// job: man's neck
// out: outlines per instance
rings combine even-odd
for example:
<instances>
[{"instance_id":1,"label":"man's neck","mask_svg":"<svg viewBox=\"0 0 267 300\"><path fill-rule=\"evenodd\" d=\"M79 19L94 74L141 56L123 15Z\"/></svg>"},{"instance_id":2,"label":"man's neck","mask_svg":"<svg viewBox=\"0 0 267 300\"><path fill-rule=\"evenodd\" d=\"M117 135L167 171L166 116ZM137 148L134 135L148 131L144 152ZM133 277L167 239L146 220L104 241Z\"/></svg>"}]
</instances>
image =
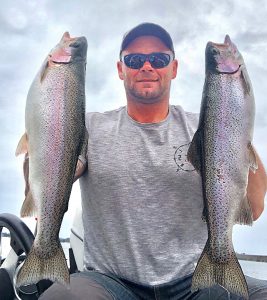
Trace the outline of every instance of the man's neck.
<instances>
[{"instance_id":1,"label":"man's neck","mask_svg":"<svg viewBox=\"0 0 267 300\"><path fill-rule=\"evenodd\" d=\"M130 101L128 101L127 110L129 116L136 121L142 123L158 123L162 121L167 117L169 109L169 102L163 102L155 103L151 104L133 103Z\"/></svg>"}]
</instances>

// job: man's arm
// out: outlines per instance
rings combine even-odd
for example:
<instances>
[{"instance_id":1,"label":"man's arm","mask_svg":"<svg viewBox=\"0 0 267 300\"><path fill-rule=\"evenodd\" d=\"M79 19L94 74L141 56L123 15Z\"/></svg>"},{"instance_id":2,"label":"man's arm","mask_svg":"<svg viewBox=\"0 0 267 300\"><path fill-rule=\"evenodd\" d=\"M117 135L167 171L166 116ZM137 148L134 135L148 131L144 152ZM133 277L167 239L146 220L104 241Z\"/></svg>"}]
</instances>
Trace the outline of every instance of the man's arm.
<instances>
[{"instance_id":1,"label":"man's arm","mask_svg":"<svg viewBox=\"0 0 267 300\"><path fill-rule=\"evenodd\" d=\"M264 208L264 198L266 193L267 185L267 178L265 169L261 160L257 153L255 151L258 167L258 168L254 174L250 169L248 178L247 195L248 199L249 199L253 214L253 219L254 221L258 219L262 213Z\"/></svg>"}]
</instances>

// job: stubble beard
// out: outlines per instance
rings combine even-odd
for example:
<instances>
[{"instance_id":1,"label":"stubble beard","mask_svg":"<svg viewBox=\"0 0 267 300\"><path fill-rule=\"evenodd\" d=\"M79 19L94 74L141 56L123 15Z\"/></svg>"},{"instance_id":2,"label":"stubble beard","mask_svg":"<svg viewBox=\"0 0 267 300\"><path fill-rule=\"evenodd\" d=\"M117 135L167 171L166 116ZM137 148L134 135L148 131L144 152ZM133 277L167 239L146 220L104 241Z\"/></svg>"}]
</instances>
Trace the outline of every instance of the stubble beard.
<instances>
[{"instance_id":1,"label":"stubble beard","mask_svg":"<svg viewBox=\"0 0 267 300\"><path fill-rule=\"evenodd\" d=\"M127 87L125 86L127 96L134 101L138 103L147 104L153 104L161 101L165 92L165 90L160 89L155 91L151 91L147 90L141 91L136 90L134 87Z\"/></svg>"}]
</instances>

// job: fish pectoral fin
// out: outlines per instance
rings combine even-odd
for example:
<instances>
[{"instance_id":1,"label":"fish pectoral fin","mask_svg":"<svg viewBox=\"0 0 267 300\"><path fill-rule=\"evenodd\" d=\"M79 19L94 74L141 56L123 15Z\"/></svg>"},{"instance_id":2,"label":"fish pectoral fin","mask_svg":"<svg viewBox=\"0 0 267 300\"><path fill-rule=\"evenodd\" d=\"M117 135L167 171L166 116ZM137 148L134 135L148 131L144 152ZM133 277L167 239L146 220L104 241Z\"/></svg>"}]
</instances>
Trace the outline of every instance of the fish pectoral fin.
<instances>
[{"instance_id":1,"label":"fish pectoral fin","mask_svg":"<svg viewBox=\"0 0 267 300\"><path fill-rule=\"evenodd\" d=\"M193 138L188 150L187 155L187 160L193 165L197 172L201 173L201 156L202 150L201 135L201 131L199 130L198 129L193 137Z\"/></svg>"},{"instance_id":2,"label":"fish pectoral fin","mask_svg":"<svg viewBox=\"0 0 267 300\"><path fill-rule=\"evenodd\" d=\"M249 165L250 169L254 174L258 168L258 166L256 152L251 142L248 144L249 158Z\"/></svg>"},{"instance_id":3,"label":"fish pectoral fin","mask_svg":"<svg viewBox=\"0 0 267 300\"><path fill-rule=\"evenodd\" d=\"M198 262L195 270L193 275L191 289L192 292L196 291L199 289L209 288L216 284L220 285L232 293L239 295L245 299L249 299L247 282L241 268L239 263L235 255L228 261L230 262L219 263L212 260L207 251L208 247L206 243L206 245L203 252Z\"/></svg>"},{"instance_id":4,"label":"fish pectoral fin","mask_svg":"<svg viewBox=\"0 0 267 300\"><path fill-rule=\"evenodd\" d=\"M56 251L53 251L53 255L49 257L44 257L37 253L34 243L24 263L18 273L15 283L16 287L19 287L23 285L27 285L31 284L36 283L43 279L48 279L54 282L58 282L67 287L69 287L69 272L65 256L61 245L58 240L58 246ZM49 245L47 245L48 252L49 250Z\"/></svg>"},{"instance_id":5,"label":"fish pectoral fin","mask_svg":"<svg viewBox=\"0 0 267 300\"><path fill-rule=\"evenodd\" d=\"M28 138L26 133L24 133L19 142L16 149L15 155L17 156L21 154L25 154L28 153Z\"/></svg>"},{"instance_id":6,"label":"fish pectoral fin","mask_svg":"<svg viewBox=\"0 0 267 300\"><path fill-rule=\"evenodd\" d=\"M244 81L243 81L245 89L245 91L249 94L251 94L252 90L251 83L246 69L243 67L241 70L241 75Z\"/></svg>"},{"instance_id":7,"label":"fish pectoral fin","mask_svg":"<svg viewBox=\"0 0 267 300\"><path fill-rule=\"evenodd\" d=\"M46 77L48 71L48 67L49 65L48 61L45 61L41 68L40 73L40 82L42 83Z\"/></svg>"},{"instance_id":8,"label":"fish pectoral fin","mask_svg":"<svg viewBox=\"0 0 267 300\"><path fill-rule=\"evenodd\" d=\"M250 227L253 223L253 213L250 204L249 200L246 195L242 200L240 204L240 209L239 209L235 219L235 223L243 225L250 225Z\"/></svg>"}]
</instances>

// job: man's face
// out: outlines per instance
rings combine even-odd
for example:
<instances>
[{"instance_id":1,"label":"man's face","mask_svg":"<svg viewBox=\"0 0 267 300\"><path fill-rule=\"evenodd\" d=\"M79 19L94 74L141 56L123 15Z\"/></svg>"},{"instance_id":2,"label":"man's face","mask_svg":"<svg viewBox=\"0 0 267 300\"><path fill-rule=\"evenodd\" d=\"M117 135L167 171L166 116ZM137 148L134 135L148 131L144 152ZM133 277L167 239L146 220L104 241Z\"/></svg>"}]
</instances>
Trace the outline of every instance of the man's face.
<instances>
[{"instance_id":1,"label":"man's face","mask_svg":"<svg viewBox=\"0 0 267 300\"><path fill-rule=\"evenodd\" d=\"M132 69L128 67L122 62L118 62L118 69L119 77L123 80L128 100L136 101L145 104L150 104L169 99L171 80L176 77L177 71L177 60L172 60L165 68L153 68L147 60L142 67L138 69ZM167 48L161 40L153 36L143 36L135 39L129 45L122 53L122 57L128 54L136 53L147 54L157 52L161 52L169 54L173 57L171 50Z\"/></svg>"}]
</instances>

